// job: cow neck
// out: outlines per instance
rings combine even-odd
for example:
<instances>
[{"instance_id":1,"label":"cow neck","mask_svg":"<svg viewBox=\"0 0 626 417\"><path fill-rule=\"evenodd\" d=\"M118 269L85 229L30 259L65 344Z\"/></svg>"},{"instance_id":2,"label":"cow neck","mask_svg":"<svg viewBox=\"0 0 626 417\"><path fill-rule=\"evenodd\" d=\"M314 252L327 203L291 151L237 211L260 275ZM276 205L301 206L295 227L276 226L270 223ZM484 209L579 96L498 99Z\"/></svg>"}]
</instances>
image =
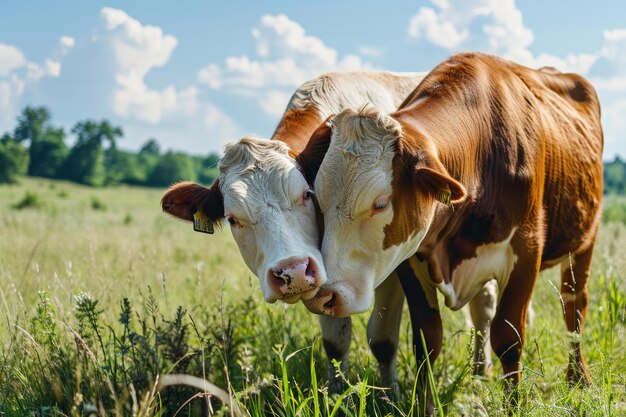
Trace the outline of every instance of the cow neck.
<instances>
[{"instance_id":1,"label":"cow neck","mask_svg":"<svg viewBox=\"0 0 626 417\"><path fill-rule=\"evenodd\" d=\"M423 151L432 152L437 156L450 175L464 185L469 195L468 203L460 203L451 208L442 204L437 204L435 214L428 231L419 248L418 253L429 254L437 243L458 232L462 224L462 219L468 208L474 194L477 182L475 171L470 168L475 166L480 154L480 150L476 148L476 141L470 141L471 136L478 134L475 128L475 124L462 122L464 115L459 114L460 123L453 125L440 122L448 119L449 115L445 115L446 110L441 109L431 106L423 106L416 105L391 115L403 125L403 140L406 151L413 154ZM418 217L412 226L408 228L425 226L425 219ZM417 205L429 205L432 200L426 199ZM412 231L406 230L401 239L408 238ZM416 208L411 210L407 209L416 216ZM395 186L409 187L409 183ZM399 176L400 181L408 181Z\"/></svg>"},{"instance_id":2,"label":"cow neck","mask_svg":"<svg viewBox=\"0 0 626 417\"><path fill-rule=\"evenodd\" d=\"M289 146L291 155L295 157L303 151L309 141L311 135L324 120L318 109L312 106L301 109L290 109L286 111L272 136L272 140L277 140L285 143Z\"/></svg>"}]
</instances>

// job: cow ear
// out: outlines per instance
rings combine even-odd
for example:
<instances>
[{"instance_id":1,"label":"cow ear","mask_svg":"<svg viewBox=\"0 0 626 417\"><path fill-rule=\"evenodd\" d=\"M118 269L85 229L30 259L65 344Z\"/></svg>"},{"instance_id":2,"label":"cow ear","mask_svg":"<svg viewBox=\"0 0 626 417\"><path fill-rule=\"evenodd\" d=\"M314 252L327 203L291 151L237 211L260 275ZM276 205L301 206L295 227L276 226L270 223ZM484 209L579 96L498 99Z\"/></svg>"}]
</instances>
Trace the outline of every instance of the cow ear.
<instances>
[{"instance_id":1,"label":"cow ear","mask_svg":"<svg viewBox=\"0 0 626 417\"><path fill-rule=\"evenodd\" d=\"M218 223L224 216L224 205L223 196L219 187L219 180L217 180L208 188L192 182L181 182L174 185L167 190L161 200L161 204L163 211L175 217L185 220L194 222L194 229L207 232L212 233L213 225ZM198 223L199 228L195 228Z\"/></svg>"},{"instance_id":2,"label":"cow ear","mask_svg":"<svg viewBox=\"0 0 626 417\"><path fill-rule=\"evenodd\" d=\"M442 203L448 205L459 203L464 201L467 196L467 192L464 186L450 175L438 158L434 156L422 157L414 159L412 166L412 177L413 183Z\"/></svg>"},{"instance_id":3,"label":"cow ear","mask_svg":"<svg viewBox=\"0 0 626 417\"><path fill-rule=\"evenodd\" d=\"M310 185L314 184L317 173L329 147L332 134L332 119L335 115L331 115L315 130L305 148L296 158L297 161L307 181Z\"/></svg>"}]
</instances>

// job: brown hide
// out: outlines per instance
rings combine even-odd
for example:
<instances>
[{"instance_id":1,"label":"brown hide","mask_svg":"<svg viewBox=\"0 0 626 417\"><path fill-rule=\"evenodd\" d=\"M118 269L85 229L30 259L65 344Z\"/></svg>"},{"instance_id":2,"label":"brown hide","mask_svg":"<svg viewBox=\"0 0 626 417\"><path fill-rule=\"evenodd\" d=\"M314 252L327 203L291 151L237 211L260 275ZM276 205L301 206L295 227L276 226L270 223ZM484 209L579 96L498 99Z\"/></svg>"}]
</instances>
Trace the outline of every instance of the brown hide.
<instances>
[{"instance_id":1,"label":"brown hide","mask_svg":"<svg viewBox=\"0 0 626 417\"><path fill-rule=\"evenodd\" d=\"M393 115L404 127L403 147L419 147L424 138L434 144L438 157L451 175L467 188L468 202L455 206L454 211L441 209L420 249L426 255L432 254L436 247L450 255L450 266L440 273L445 280L461 259L474 256L474 247L485 243L503 241L513 228L530 222L534 225L529 232L542 249L542 261L551 261L587 247L595 232L602 192L602 136L599 106L595 92L588 82L578 75L551 73L534 70L491 56L479 54L460 54L449 59L433 70L411 95L414 100ZM394 170L406 169L394 163Z\"/></svg>"},{"instance_id":2,"label":"brown hide","mask_svg":"<svg viewBox=\"0 0 626 417\"><path fill-rule=\"evenodd\" d=\"M286 111L272 136L272 140L278 140L284 142L289 146L291 155L294 157L301 153L309 141L311 135L318 127L322 121L319 111L316 108L310 107L305 109L291 109Z\"/></svg>"}]
</instances>

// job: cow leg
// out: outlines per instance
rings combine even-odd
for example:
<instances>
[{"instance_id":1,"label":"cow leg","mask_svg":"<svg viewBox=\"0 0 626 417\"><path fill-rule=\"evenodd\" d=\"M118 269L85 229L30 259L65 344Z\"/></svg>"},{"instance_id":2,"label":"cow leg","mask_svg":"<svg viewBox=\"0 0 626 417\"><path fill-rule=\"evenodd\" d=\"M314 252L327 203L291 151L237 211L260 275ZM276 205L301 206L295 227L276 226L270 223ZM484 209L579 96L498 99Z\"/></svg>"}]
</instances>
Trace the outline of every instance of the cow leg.
<instances>
[{"instance_id":1,"label":"cow leg","mask_svg":"<svg viewBox=\"0 0 626 417\"><path fill-rule=\"evenodd\" d=\"M351 341L352 325L350 317L342 318L327 316L319 316L323 344L329 363L328 371L329 389L331 393L342 393L346 388L346 384L343 376L338 374L332 361L338 361L340 364L340 368L342 374L347 376L348 366L348 353Z\"/></svg>"},{"instance_id":2,"label":"cow leg","mask_svg":"<svg viewBox=\"0 0 626 417\"><path fill-rule=\"evenodd\" d=\"M505 380L505 391L511 406L517 406L517 386L521 377L520 371L522 350L525 339L525 326L527 311L536 279L538 274L540 261L539 246L527 241L523 242L518 241L520 245L514 246L514 251L518 258L506 284L505 288L498 288L501 294L496 312L490 330L490 337L493 350L500 359L503 368ZM512 243L516 241L515 236Z\"/></svg>"},{"instance_id":3,"label":"cow leg","mask_svg":"<svg viewBox=\"0 0 626 417\"><path fill-rule=\"evenodd\" d=\"M588 248L579 253L573 255L561 263L561 294L564 310L564 318L568 331L574 333L571 344L571 351L569 357L569 364L567 372L567 381L572 385L579 383L587 385L591 383L586 363L581 350L580 335L584 325L588 302L587 285L594 245L592 243Z\"/></svg>"},{"instance_id":4,"label":"cow leg","mask_svg":"<svg viewBox=\"0 0 626 417\"><path fill-rule=\"evenodd\" d=\"M426 270L424 261L417 261L415 257L403 262L396 270L404 291L409 307L413 336L413 348L416 358L418 370L417 391L419 404L415 404L417 415L431 415L434 410L432 391L436 387L430 387L428 383L428 373L425 361L430 360L431 368L441 351L443 334L441 317L436 300L436 290L434 285L422 285L421 282L428 282L428 276L419 278L415 270ZM422 333L424 338L426 350L422 343Z\"/></svg>"},{"instance_id":5,"label":"cow leg","mask_svg":"<svg viewBox=\"0 0 626 417\"><path fill-rule=\"evenodd\" d=\"M367 326L367 336L370 347L378 362L381 376L381 383L383 387L391 388L391 399L400 399L400 388L396 373L397 353L400 326L404 301L404 294L397 275L393 273L375 290L375 304Z\"/></svg>"},{"instance_id":6,"label":"cow leg","mask_svg":"<svg viewBox=\"0 0 626 417\"><path fill-rule=\"evenodd\" d=\"M473 360L473 374L479 376L483 376L491 370L492 365L491 352L491 348L488 342L489 338L489 328L494 317L497 303L497 285L496 281L492 280L485 284L483 288L469 301L469 311L471 318L472 324L475 330Z\"/></svg>"}]
</instances>

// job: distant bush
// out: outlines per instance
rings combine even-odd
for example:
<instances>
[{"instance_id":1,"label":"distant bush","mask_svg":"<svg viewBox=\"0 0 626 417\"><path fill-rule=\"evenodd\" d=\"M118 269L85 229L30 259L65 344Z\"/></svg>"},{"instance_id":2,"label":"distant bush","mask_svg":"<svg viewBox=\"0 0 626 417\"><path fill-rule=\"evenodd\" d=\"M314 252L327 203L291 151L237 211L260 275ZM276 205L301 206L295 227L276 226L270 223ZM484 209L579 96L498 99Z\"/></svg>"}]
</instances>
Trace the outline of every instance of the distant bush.
<instances>
[{"instance_id":1,"label":"distant bush","mask_svg":"<svg viewBox=\"0 0 626 417\"><path fill-rule=\"evenodd\" d=\"M147 185L154 186L168 186L175 182L186 180L196 180L196 173L195 173L193 160L186 154L178 152L167 152L160 157L156 165L148 177Z\"/></svg>"},{"instance_id":2,"label":"distant bush","mask_svg":"<svg viewBox=\"0 0 626 417\"><path fill-rule=\"evenodd\" d=\"M101 200L96 197L92 197L91 200L91 208L95 210L103 211L106 210L106 206Z\"/></svg>"},{"instance_id":3,"label":"distant bush","mask_svg":"<svg viewBox=\"0 0 626 417\"><path fill-rule=\"evenodd\" d=\"M23 197L16 203L11 207L17 210L20 210L28 208L39 208L43 206L42 202L37 194L33 192L27 191Z\"/></svg>"},{"instance_id":4,"label":"distant bush","mask_svg":"<svg viewBox=\"0 0 626 417\"><path fill-rule=\"evenodd\" d=\"M618 222L626 225L626 199L613 196L606 196L604 202L602 216L603 223Z\"/></svg>"},{"instance_id":5,"label":"distant bush","mask_svg":"<svg viewBox=\"0 0 626 417\"><path fill-rule=\"evenodd\" d=\"M28 150L19 143L11 138L6 134L0 141L0 183L15 183L18 175L26 174L28 168L29 158Z\"/></svg>"}]
</instances>

